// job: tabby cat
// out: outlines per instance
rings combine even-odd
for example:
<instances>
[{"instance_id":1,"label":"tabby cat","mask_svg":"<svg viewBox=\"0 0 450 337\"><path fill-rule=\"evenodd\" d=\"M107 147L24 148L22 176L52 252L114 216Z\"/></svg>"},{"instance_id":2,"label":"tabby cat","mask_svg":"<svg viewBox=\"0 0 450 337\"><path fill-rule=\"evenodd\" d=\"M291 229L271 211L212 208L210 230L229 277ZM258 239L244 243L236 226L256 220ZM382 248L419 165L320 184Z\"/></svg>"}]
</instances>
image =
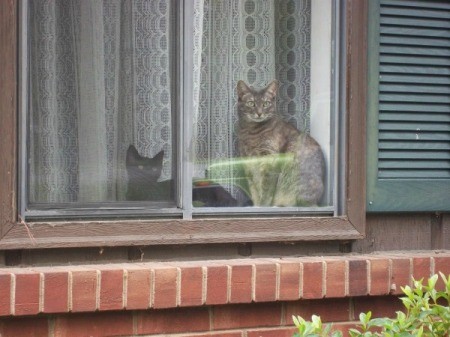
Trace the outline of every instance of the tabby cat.
<instances>
[{"instance_id":1,"label":"tabby cat","mask_svg":"<svg viewBox=\"0 0 450 337\"><path fill-rule=\"evenodd\" d=\"M276 97L279 83L275 80L262 90L255 90L242 81L237 83L239 121L237 134L238 140L238 148L240 156L247 158L244 165L244 171L247 177L250 196L255 206L317 206L323 192L324 158L319 144L308 134L301 132L281 118L276 109Z\"/></svg>"},{"instance_id":2,"label":"tabby cat","mask_svg":"<svg viewBox=\"0 0 450 337\"><path fill-rule=\"evenodd\" d=\"M128 181L127 200L132 201L164 201L173 200L173 179L158 182L162 171L164 151L162 150L152 158L141 156L133 145L130 145L127 151L126 160L126 167L128 175ZM203 180L194 182L193 187L193 205L197 207L228 207L237 206L237 201L232 197L230 193L221 186L211 181Z\"/></svg>"}]
</instances>

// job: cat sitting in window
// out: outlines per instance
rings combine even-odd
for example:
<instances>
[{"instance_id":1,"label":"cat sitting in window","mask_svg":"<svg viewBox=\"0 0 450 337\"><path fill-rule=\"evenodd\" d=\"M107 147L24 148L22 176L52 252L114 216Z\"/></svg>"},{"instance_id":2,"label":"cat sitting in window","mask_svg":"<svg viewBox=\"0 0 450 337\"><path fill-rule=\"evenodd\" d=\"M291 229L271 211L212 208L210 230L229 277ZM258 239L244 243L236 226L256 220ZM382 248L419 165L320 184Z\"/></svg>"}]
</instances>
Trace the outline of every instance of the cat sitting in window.
<instances>
[{"instance_id":1,"label":"cat sitting in window","mask_svg":"<svg viewBox=\"0 0 450 337\"><path fill-rule=\"evenodd\" d=\"M172 180L157 182L161 175L163 165L164 151L162 150L152 158L149 158L141 156L133 145L130 145L127 151L126 160L126 167L128 175L128 181L127 200L134 201L140 200L163 201L172 200Z\"/></svg>"},{"instance_id":2,"label":"cat sitting in window","mask_svg":"<svg viewBox=\"0 0 450 337\"><path fill-rule=\"evenodd\" d=\"M323 178L325 165L322 151L318 143L308 134L301 132L281 118L276 109L276 97L279 83L275 80L262 90L256 90L248 86L242 81L237 82L239 125L238 123L238 149L241 157L248 158L245 162L244 169L248 182L250 196L255 206L316 206L321 198L324 189Z\"/></svg>"},{"instance_id":3,"label":"cat sitting in window","mask_svg":"<svg viewBox=\"0 0 450 337\"><path fill-rule=\"evenodd\" d=\"M173 200L173 179L157 182L161 175L163 165L164 151L162 150L152 158L148 158L140 155L134 146L130 145L127 151L126 160L126 167L128 175L128 181L127 200L134 201L164 201ZM197 207L228 207L237 206L237 201L223 187L208 180L194 181L193 190L193 205Z\"/></svg>"}]
</instances>

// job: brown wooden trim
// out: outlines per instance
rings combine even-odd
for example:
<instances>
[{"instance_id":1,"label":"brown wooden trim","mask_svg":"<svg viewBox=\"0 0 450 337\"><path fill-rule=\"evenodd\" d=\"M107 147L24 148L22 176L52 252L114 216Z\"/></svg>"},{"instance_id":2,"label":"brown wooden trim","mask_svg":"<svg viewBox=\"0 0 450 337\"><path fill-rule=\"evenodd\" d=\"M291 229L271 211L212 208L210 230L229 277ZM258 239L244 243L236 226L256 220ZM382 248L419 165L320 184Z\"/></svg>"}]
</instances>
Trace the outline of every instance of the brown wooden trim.
<instances>
[{"instance_id":1,"label":"brown wooden trim","mask_svg":"<svg viewBox=\"0 0 450 337\"><path fill-rule=\"evenodd\" d=\"M347 25L346 29L347 47L346 52L347 56L346 73L346 105L348 110L347 119L347 146L346 150L347 156L347 198L346 202L348 218L358 232L365 235L366 197L366 104L367 82L367 34L368 0L347 0L346 15Z\"/></svg>"},{"instance_id":2,"label":"brown wooden trim","mask_svg":"<svg viewBox=\"0 0 450 337\"><path fill-rule=\"evenodd\" d=\"M27 248L73 247L102 246L113 246L171 244L225 243L230 242L264 242L302 240L313 240L356 239L362 237L345 218L337 217L329 217L327 218L318 218L236 219L232 218L224 219L171 220L122 221L100 222L64 222L38 223L32 224L28 230L23 223L16 225L0 243L0 247L4 249Z\"/></svg>"},{"instance_id":3,"label":"brown wooden trim","mask_svg":"<svg viewBox=\"0 0 450 337\"><path fill-rule=\"evenodd\" d=\"M0 249L41 248L138 245L246 242L294 241L309 240L348 240L362 238L365 224L365 138L366 36L367 0L347 0L347 64L346 68L347 84L347 162L346 169L347 185L346 216L338 217L308 217L262 218L226 218L183 220L153 220L105 221L91 222L83 221L40 223L29 223L17 222L16 217L17 208L16 191L17 140L16 131L17 107L16 103L17 91L17 70L16 66L17 36L17 1L0 1L0 22L1 26L0 47L0 61L7 66L7 72L1 74L2 89L0 96L2 109L0 115L0 134L2 138L0 176Z\"/></svg>"},{"instance_id":4,"label":"brown wooden trim","mask_svg":"<svg viewBox=\"0 0 450 337\"><path fill-rule=\"evenodd\" d=\"M0 1L0 63L1 67L0 76L0 135L1 139L0 154L0 239L11 229L16 220L16 186L17 178L16 169L17 157L16 144L17 116L16 112L17 106L17 2L13 0Z\"/></svg>"}]
</instances>

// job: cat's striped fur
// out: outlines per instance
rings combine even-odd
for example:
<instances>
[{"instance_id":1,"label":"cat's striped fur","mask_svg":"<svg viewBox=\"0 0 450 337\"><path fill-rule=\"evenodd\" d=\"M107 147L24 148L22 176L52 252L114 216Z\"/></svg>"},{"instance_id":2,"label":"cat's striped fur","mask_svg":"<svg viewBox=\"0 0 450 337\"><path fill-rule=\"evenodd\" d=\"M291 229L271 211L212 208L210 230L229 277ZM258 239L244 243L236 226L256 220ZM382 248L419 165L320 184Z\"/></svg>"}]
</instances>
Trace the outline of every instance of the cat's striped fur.
<instances>
[{"instance_id":1,"label":"cat's striped fur","mask_svg":"<svg viewBox=\"0 0 450 337\"><path fill-rule=\"evenodd\" d=\"M251 196L254 206L316 206L324 191L323 178L325 164L320 146L311 136L298 130L290 124L284 121L277 112L276 105L276 96L279 83L275 80L262 90L255 90L240 80L237 85L239 124L237 135L238 139L238 149L241 157L252 158L258 158L258 160L249 160L243 165L248 181Z\"/></svg>"}]
</instances>

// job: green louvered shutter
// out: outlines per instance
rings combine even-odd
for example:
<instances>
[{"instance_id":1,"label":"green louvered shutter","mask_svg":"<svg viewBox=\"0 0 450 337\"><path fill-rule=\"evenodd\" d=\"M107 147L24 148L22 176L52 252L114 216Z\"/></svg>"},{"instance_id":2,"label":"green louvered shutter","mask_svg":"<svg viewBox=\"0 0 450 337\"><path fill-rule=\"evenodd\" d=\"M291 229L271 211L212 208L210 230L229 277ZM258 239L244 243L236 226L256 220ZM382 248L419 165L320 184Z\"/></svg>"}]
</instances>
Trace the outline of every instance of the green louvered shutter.
<instances>
[{"instance_id":1,"label":"green louvered shutter","mask_svg":"<svg viewBox=\"0 0 450 337\"><path fill-rule=\"evenodd\" d=\"M369 0L369 47L368 51L369 63L368 124L368 154L367 211L450 211L450 1Z\"/></svg>"}]
</instances>

